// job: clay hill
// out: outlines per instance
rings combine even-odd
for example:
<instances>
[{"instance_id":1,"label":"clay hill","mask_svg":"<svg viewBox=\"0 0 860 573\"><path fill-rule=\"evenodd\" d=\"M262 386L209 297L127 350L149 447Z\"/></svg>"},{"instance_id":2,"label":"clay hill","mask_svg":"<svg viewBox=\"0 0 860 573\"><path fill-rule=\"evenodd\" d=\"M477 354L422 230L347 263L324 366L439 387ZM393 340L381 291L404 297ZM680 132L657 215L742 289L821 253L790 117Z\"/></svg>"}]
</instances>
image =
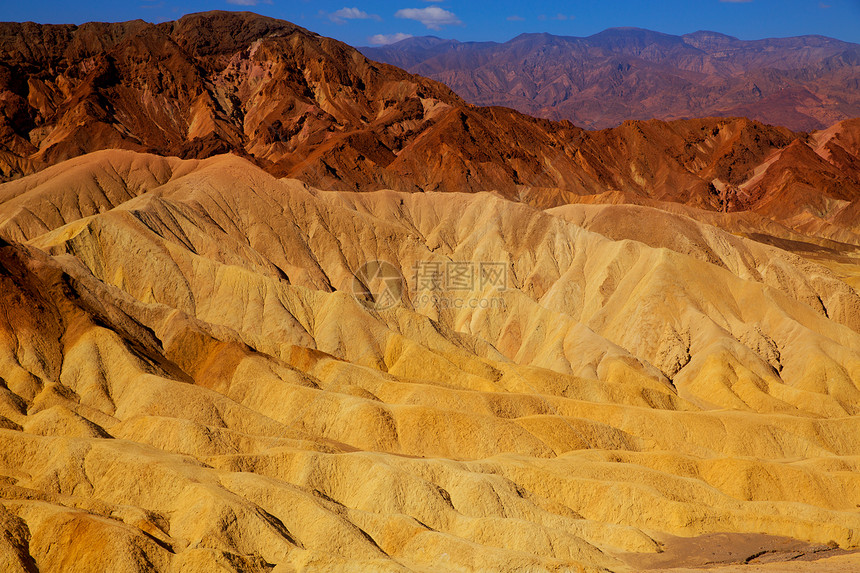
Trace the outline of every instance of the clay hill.
<instances>
[{"instance_id":1,"label":"clay hill","mask_svg":"<svg viewBox=\"0 0 860 573\"><path fill-rule=\"evenodd\" d=\"M860 120L845 120L809 133L740 118L629 122L601 132L466 103L443 85L367 59L348 46L283 22L242 13L207 13L162 24L2 25L2 164L7 181L0 185L0 571L23 572L541 571L620 572L660 571L839 572L860 569ZM395 273L381 277L366 272L371 261L385 261ZM421 271L445 272L442 285ZM393 276L398 296L385 298Z\"/></svg>"},{"instance_id":2,"label":"clay hill","mask_svg":"<svg viewBox=\"0 0 860 573\"><path fill-rule=\"evenodd\" d=\"M617 571L705 564L781 561L848 571L860 563L849 550L860 546L860 254L855 250L794 252L789 234L780 249L653 206L571 205L544 210L488 194L324 191L290 179L276 179L245 159L229 155L191 161L110 149L82 156L0 188L0 561L3 571ZM393 308L371 309L352 293L364 262L381 259L396 265L406 280L403 300ZM502 284L472 283L437 295L412 272L418 264L501 264L507 273Z\"/></svg>"},{"instance_id":3,"label":"clay hill","mask_svg":"<svg viewBox=\"0 0 860 573\"><path fill-rule=\"evenodd\" d=\"M507 42L461 42L430 37L410 38L389 46L360 48L367 56L443 82L468 101L480 105L504 105L532 115L553 119L566 119L589 129L613 127L628 119L673 119L714 116L741 116L798 130L822 129L844 119L860 116L860 45L819 36L807 36L746 41L707 30L678 36L634 28L613 28L588 37L572 37L543 34L523 34Z\"/></svg>"}]
</instances>

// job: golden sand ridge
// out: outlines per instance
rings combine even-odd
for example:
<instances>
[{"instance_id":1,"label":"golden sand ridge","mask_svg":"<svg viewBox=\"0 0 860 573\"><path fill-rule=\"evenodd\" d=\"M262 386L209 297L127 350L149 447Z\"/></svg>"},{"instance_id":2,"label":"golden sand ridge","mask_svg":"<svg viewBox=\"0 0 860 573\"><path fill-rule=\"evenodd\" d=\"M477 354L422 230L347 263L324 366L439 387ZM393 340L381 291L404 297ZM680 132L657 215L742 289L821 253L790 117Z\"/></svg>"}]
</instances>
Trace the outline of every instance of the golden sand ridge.
<instances>
[{"instance_id":1,"label":"golden sand ridge","mask_svg":"<svg viewBox=\"0 0 860 573\"><path fill-rule=\"evenodd\" d=\"M0 529L0 563L4 571L632 571L727 564L725 571L845 571L860 564L850 550L860 546L860 315L860 255L852 245L814 237L800 250L796 231L753 218L654 206L574 204L545 210L489 194L325 191L273 176L235 155L190 161L112 149L88 154L0 187ZM503 308L419 302L423 287L413 269L428 264L503 263L505 283L475 284L457 293L464 300L498 299ZM387 308L354 296L354 281L365 262L390 262L404 277L403 299ZM714 560L690 559L691 547L713 548Z\"/></svg>"}]
</instances>

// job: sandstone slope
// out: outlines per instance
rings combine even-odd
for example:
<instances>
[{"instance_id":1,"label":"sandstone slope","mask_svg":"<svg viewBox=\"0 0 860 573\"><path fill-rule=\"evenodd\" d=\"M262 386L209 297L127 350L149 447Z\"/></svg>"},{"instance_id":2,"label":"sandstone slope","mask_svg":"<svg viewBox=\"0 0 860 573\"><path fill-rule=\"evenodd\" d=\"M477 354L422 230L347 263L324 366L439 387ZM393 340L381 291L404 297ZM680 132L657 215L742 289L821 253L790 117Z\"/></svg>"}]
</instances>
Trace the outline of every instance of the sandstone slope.
<instances>
[{"instance_id":1,"label":"sandstone slope","mask_svg":"<svg viewBox=\"0 0 860 573\"><path fill-rule=\"evenodd\" d=\"M648 206L572 205L544 210L489 194L325 191L291 179L277 179L236 155L184 161L116 149L83 156L0 187L0 456L0 562L7 571L125 571L544 570L631 571L630 554L657 554L671 536L687 538L710 533L760 533L849 549L860 545L860 322L860 254L842 242L840 255L791 249L793 230L744 218L748 235L768 234L772 244L735 234L693 216ZM503 263L506 282L442 293L465 300L491 300L496 308L449 305L431 297L412 270L422 263ZM386 260L402 271L407 286L402 303L377 310L352 295L362 266L368 260Z\"/></svg>"}]
</instances>

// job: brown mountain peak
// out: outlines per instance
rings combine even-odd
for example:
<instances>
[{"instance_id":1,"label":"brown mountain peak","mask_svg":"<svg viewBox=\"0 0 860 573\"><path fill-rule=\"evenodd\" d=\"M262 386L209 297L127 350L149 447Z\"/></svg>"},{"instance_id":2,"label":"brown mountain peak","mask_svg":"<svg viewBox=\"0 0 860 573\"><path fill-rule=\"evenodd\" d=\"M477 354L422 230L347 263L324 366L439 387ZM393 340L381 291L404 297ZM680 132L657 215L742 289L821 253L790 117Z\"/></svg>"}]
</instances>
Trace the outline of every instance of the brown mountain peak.
<instances>
[{"instance_id":1,"label":"brown mountain peak","mask_svg":"<svg viewBox=\"0 0 860 573\"><path fill-rule=\"evenodd\" d=\"M195 57L202 57L218 55L228 55L247 48L255 41L263 38L284 35L297 31L310 35L316 35L290 22L260 15L250 12L239 12L215 10L211 11L188 14L175 21L158 25L184 48Z\"/></svg>"}]
</instances>

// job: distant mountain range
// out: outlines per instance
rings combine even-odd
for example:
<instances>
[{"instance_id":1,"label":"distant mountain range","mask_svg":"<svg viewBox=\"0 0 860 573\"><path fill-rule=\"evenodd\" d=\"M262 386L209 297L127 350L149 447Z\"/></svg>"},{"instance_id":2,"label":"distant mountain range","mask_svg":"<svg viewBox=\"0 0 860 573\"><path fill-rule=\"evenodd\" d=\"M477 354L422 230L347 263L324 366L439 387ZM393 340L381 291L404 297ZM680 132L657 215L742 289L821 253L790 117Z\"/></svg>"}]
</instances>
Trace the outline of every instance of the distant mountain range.
<instances>
[{"instance_id":1,"label":"distant mountain range","mask_svg":"<svg viewBox=\"0 0 860 573\"><path fill-rule=\"evenodd\" d=\"M819 36L744 41L719 33L703 31L677 36L636 28L615 28L587 37L567 37L544 34L523 34L505 43L483 42L461 42L430 37L414 37L388 46L360 48L366 56L445 83L470 103L481 105L503 105L531 115L557 120L566 119L588 129L610 128L628 119L677 119L714 116L741 116L797 130L819 129L848 118L860 116L860 45Z\"/></svg>"}]
</instances>

